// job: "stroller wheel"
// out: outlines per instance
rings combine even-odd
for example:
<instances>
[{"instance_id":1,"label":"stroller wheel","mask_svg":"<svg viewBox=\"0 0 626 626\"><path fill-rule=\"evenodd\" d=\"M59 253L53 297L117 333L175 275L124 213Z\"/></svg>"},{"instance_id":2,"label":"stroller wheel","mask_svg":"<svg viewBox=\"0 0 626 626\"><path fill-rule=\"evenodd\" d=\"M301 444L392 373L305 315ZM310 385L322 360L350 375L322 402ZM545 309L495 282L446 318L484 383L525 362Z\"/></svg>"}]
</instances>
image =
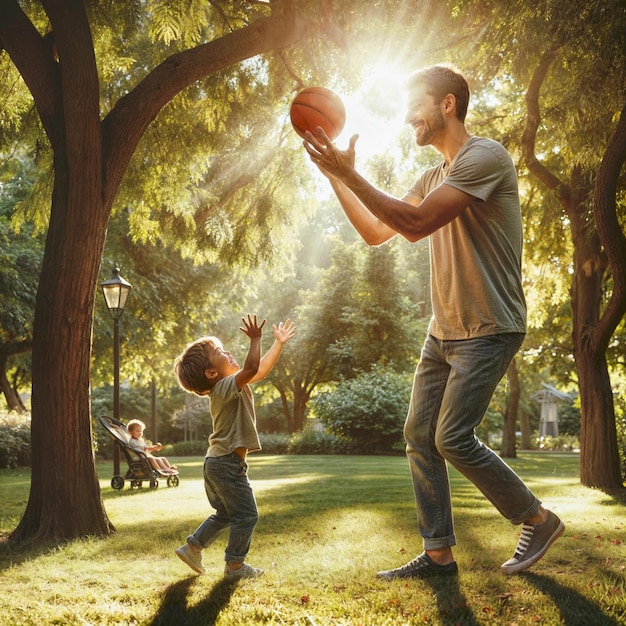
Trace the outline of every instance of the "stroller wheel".
<instances>
[{"instance_id":1,"label":"stroller wheel","mask_svg":"<svg viewBox=\"0 0 626 626\"><path fill-rule=\"evenodd\" d=\"M150 489L154 489L158 488L159 484L158 480L154 477L153 476L150 480Z\"/></svg>"},{"instance_id":2,"label":"stroller wheel","mask_svg":"<svg viewBox=\"0 0 626 626\"><path fill-rule=\"evenodd\" d=\"M142 486L142 481L138 480L135 480L131 481L131 489L134 488L141 488Z\"/></svg>"},{"instance_id":3,"label":"stroller wheel","mask_svg":"<svg viewBox=\"0 0 626 626\"><path fill-rule=\"evenodd\" d=\"M120 490L123 488L124 484L124 478L119 475L115 475L111 480L111 487L116 490Z\"/></svg>"},{"instance_id":4,"label":"stroller wheel","mask_svg":"<svg viewBox=\"0 0 626 626\"><path fill-rule=\"evenodd\" d=\"M177 487L179 484L179 476L177 475L169 475L167 479L167 483L168 487Z\"/></svg>"}]
</instances>

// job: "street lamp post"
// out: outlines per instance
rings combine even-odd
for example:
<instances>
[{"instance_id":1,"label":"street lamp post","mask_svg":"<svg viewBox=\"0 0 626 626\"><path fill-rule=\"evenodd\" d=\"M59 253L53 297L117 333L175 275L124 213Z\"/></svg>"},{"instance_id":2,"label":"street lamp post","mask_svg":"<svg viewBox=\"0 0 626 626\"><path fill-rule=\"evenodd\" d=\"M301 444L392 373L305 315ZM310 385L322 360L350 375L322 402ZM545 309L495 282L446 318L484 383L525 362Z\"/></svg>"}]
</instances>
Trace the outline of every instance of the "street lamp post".
<instances>
[{"instance_id":1,"label":"street lamp post","mask_svg":"<svg viewBox=\"0 0 626 626\"><path fill-rule=\"evenodd\" d=\"M120 420L120 383L119 379L120 369L120 346L119 321L123 314L129 293L132 287L126 280L119 275L119 268L115 267L111 278L101 284L102 291L110 314L114 321L114 404L113 415L115 419ZM120 460L119 447L114 444L114 476L120 475Z\"/></svg>"}]
</instances>

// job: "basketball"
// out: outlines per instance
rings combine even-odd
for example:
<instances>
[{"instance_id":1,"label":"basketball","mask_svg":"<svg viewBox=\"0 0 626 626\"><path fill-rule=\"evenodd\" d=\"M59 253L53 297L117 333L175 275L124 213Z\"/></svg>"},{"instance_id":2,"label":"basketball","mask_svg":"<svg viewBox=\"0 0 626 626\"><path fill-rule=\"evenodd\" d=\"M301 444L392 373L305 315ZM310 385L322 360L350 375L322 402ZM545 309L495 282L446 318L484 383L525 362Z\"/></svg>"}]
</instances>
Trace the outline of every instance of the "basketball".
<instances>
[{"instance_id":1,"label":"basketball","mask_svg":"<svg viewBox=\"0 0 626 626\"><path fill-rule=\"evenodd\" d=\"M346 117L345 107L340 97L331 90L323 87L310 87L304 89L297 94L290 108L290 117L294 130L303 138L307 130L314 133L317 127L321 127L331 140L335 139L343 129Z\"/></svg>"}]
</instances>

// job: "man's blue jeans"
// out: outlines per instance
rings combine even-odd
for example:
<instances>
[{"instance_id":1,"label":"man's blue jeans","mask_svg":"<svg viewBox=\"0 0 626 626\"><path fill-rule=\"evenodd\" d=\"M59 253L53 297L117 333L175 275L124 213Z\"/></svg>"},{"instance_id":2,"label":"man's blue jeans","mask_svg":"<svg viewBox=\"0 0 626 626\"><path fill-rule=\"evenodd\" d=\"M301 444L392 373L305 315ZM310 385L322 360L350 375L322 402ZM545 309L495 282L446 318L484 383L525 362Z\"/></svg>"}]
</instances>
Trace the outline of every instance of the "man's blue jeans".
<instances>
[{"instance_id":1,"label":"man's blue jeans","mask_svg":"<svg viewBox=\"0 0 626 626\"><path fill-rule=\"evenodd\" d=\"M505 518L516 524L522 523L538 511L540 503L508 465L493 451L478 440L474 432L484 416L496 387L522 343L524 334L509 333L456 341L439 340L429 335L425 342L415 374L410 405L404 430L417 507L418 523L426 551L444 548L457 544L454 532L450 490L446 461L471 481Z\"/></svg>"},{"instance_id":2,"label":"man's blue jeans","mask_svg":"<svg viewBox=\"0 0 626 626\"><path fill-rule=\"evenodd\" d=\"M210 503L216 512L205 520L186 541L202 549L213 543L223 531L230 527L229 538L225 554L225 562L244 562L249 550L254 529L258 520L258 511L253 491L248 478L246 461L236 454L232 453L218 457L206 457L204 464L204 478L205 490Z\"/></svg>"}]
</instances>

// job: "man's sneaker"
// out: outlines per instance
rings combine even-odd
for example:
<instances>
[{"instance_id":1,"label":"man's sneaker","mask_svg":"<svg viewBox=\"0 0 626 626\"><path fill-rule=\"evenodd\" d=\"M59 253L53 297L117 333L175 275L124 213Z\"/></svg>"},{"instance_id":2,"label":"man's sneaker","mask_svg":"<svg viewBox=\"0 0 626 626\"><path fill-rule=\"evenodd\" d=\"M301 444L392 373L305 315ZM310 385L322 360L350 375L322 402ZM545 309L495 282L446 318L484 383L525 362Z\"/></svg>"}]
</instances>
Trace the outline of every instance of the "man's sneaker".
<instances>
[{"instance_id":1,"label":"man's sneaker","mask_svg":"<svg viewBox=\"0 0 626 626\"><path fill-rule=\"evenodd\" d=\"M264 573L263 569L255 568L244 562L240 569L233 569L226 562L224 573L225 577L232 580L237 579L250 578L254 578L260 576Z\"/></svg>"},{"instance_id":2,"label":"man's sneaker","mask_svg":"<svg viewBox=\"0 0 626 626\"><path fill-rule=\"evenodd\" d=\"M523 525L516 551L513 557L504 563L501 567L501 572L508 575L523 571L527 569L542 557L555 540L563 533L565 527L561 520L552 512L548 510L548 519L543 523L538 525L534 525L527 523Z\"/></svg>"},{"instance_id":3,"label":"man's sneaker","mask_svg":"<svg viewBox=\"0 0 626 626\"><path fill-rule=\"evenodd\" d=\"M188 544L186 544L175 550L178 557L188 565L191 569L200 574L205 574L205 569L202 563L202 556L201 552L196 552L191 549Z\"/></svg>"},{"instance_id":4,"label":"man's sneaker","mask_svg":"<svg viewBox=\"0 0 626 626\"><path fill-rule=\"evenodd\" d=\"M444 575L450 576L458 574L458 567L456 561L443 565L436 563L425 552L420 555L408 563L400 567L391 570L381 571L376 574L377 578L388 580L412 578L427 578L435 576Z\"/></svg>"}]
</instances>

